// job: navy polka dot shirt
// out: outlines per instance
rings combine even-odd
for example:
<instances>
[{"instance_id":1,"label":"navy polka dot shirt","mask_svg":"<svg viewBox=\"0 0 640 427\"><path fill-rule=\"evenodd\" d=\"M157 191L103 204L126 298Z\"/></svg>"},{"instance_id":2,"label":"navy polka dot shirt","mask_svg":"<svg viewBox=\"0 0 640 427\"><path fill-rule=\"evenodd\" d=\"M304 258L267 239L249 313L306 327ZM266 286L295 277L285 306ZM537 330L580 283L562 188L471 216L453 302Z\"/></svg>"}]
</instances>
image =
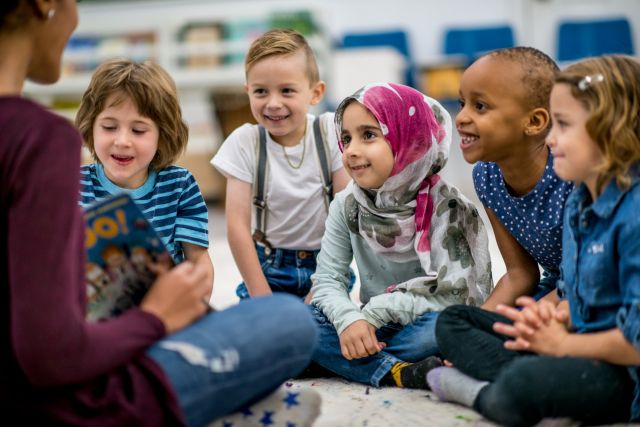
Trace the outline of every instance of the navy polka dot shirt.
<instances>
[{"instance_id":1,"label":"navy polka dot shirt","mask_svg":"<svg viewBox=\"0 0 640 427\"><path fill-rule=\"evenodd\" d=\"M473 169L473 179L476 192L481 202L486 208L490 208L505 227L519 243L536 261L546 272L545 276L551 276L543 280L555 279L559 274L559 268L562 250L562 226L565 201L573 188L573 183L560 180L553 170L553 157L549 154L547 164L543 175L532 191L522 197L515 197L511 195L505 185L501 171L496 163L488 162L478 162Z\"/></svg>"}]
</instances>

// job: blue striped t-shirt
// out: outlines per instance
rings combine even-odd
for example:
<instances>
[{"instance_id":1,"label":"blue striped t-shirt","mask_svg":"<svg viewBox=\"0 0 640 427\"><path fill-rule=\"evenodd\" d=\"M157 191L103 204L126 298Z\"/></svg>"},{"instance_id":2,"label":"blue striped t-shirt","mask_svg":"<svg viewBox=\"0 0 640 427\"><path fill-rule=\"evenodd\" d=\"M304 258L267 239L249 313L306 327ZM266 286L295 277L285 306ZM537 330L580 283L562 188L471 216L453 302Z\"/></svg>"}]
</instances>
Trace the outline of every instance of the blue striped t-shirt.
<instances>
[{"instance_id":1,"label":"blue striped t-shirt","mask_svg":"<svg viewBox=\"0 0 640 427\"><path fill-rule=\"evenodd\" d=\"M139 188L132 190L119 187L108 179L101 164L88 164L81 167L81 182L80 204L83 208L111 195L123 192L128 192L136 202L159 235L176 262L181 262L186 258L182 247L178 242L186 242L205 248L209 246L208 233L208 210L195 179L189 171L183 168L175 166L170 166L158 172L150 171L147 181Z\"/></svg>"}]
</instances>

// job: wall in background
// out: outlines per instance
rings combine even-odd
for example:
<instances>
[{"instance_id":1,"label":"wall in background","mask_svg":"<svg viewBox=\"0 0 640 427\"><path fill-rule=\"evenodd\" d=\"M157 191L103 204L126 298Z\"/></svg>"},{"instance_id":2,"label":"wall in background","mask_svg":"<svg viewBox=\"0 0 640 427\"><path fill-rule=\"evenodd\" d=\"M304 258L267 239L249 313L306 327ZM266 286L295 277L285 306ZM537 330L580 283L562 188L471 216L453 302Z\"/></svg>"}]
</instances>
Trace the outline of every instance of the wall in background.
<instances>
[{"instance_id":1,"label":"wall in background","mask_svg":"<svg viewBox=\"0 0 640 427\"><path fill-rule=\"evenodd\" d=\"M569 18L588 19L611 16L624 16L630 20L635 33L635 51L640 50L640 0L447 0L396 0L391 2L383 0L163 0L156 1L99 2L81 3L81 23L79 29L108 26L117 27L134 23L142 26L152 24L155 20L172 17L178 20L198 14L204 17L209 14L242 13L249 15L266 8L283 8L287 9L312 7L320 13L329 35L337 41L346 32L404 28L409 32L413 55L418 63L430 63L438 58L442 49L444 29L453 26L480 26L509 23L514 27L517 44L534 46L554 56L556 49L556 29L560 20Z\"/></svg>"},{"instance_id":2,"label":"wall in background","mask_svg":"<svg viewBox=\"0 0 640 427\"><path fill-rule=\"evenodd\" d=\"M75 35L85 36L114 37L114 41L82 53L82 44L70 57L78 59L104 59L105 55L121 51L122 43L118 40L120 33L138 33L136 47L128 56L148 56L149 50L171 72L179 87L184 112L191 129L190 143L184 161L202 183L205 195L214 200L224 197L222 179L210 166L208 161L231 128L251 119L242 87L244 81L243 52L233 51L241 60L221 67L184 68L176 58L190 49L179 39L184 29L194 24L262 20L273 12L309 10L320 27L314 40L323 78L329 83L328 104L321 107L331 108L342 97L375 78L369 73L397 63L397 58L381 56L357 61L349 54L350 64L337 67L339 54L330 47L347 33L404 29L409 37L411 53L417 66L434 65L442 61L443 37L447 28L476 27L510 24L514 31L516 44L534 46L556 57L556 31L560 20L624 17L631 21L636 52L640 52L640 0L450 0L446 2L439 0L241 0L103 0L80 3L80 23ZM80 96L85 89L93 66L89 66L81 76L67 78L69 74L58 83L50 86L26 85L26 93L36 97L72 118ZM453 148L445 175L473 198L473 190L470 180L470 166L465 163L457 149ZM233 42L213 43L204 52L221 58L229 56L229 49L246 49L248 43L241 40L239 44ZM337 72L355 74L357 79L349 79L341 94L335 91L340 88ZM216 28L203 28L209 32Z\"/></svg>"},{"instance_id":3,"label":"wall in background","mask_svg":"<svg viewBox=\"0 0 640 427\"><path fill-rule=\"evenodd\" d=\"M314 18L322 27L320 33L326 38L319 59L323 79L330 83L326 108L330 108L350 90L341 88L358 79L359 70L348 63L346 71L339 55L327 56L327 50L347 33L374 32L402 29L408 33L410 49L416 72L425 66L436 65L446 60L442 55L445 31L451 28L509 25L514 29L515 44L536 47L556 58L557 49L557 29L562 20L585 20L609 17L624 17L631 23L636 51L640 51L640 0L450 0L446 2L438 0L321 0L142 0L132 1L104 0L80 4L81 21L77 33L130 31L133 27L141 30L161 26L160 54L166 56L182 49L171 44L171 36L190 23L214 19L256 21L274 11L311 10ZM228 67L216 71L215 86L222 84L237 85L244 81L241 61L236 69ZM211 73L206 72L198 76L192 74L183 79L181 75L171 70L181 87L187 84L203 89L211 82ZM370 65L362 79L389 75L375 65L380 61L370 61ZM344 79L335 78L335 73L343 71L349 74L345 85ZM372 69L382 72L372 74ZM456 81L449 76L451 83ZM456 86L452 83L445 86Z\"/></svg>"}]
</instances>

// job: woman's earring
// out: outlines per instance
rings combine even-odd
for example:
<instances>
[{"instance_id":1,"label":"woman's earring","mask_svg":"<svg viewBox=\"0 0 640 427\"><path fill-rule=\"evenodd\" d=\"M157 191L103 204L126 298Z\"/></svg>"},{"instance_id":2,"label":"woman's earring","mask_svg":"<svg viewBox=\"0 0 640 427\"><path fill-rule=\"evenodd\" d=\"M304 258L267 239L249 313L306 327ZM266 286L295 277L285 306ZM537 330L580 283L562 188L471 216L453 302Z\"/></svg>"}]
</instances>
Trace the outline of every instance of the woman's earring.
<instances>
[{"instance_id":1,"label":"woman's earring","mask_svg":"<svg viewBox=\"0 0 640 427\"><path fill-rule=\"evenodd\" d=\"M50 9L47 14L47 19L49 19L49 20L53 18L55 14L55 9Z\"/></svg>"}]
</instances>

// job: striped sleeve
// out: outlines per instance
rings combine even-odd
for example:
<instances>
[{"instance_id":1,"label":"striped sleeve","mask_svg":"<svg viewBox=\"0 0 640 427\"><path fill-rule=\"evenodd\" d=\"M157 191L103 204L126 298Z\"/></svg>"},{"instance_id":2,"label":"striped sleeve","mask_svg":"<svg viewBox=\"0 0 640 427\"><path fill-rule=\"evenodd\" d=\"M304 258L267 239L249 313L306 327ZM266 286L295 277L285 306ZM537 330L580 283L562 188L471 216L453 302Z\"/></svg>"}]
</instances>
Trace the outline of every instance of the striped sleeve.
<instances>
[{"instance_id":1,"label":"striped sleeve","mask_svg":"<svg viewBox=\"0 0 640 427\"><path fill-rule=\"evenodd\" d=\"M179 198L177 215L175 223L175 240L189 243L203 247L208 248L209 244L208 231L208 211L205 203L194 177L187 171L185 183Z\"/></svg>"},{"instance_id":2,"label":"striped sleeve","mask_svg":"<svg viewBox=\"0 0 640 427\"><path fill-rule=\"evenodd\" d=\"M96 164L87 164L80 167L80 192L79 203L82 208L85 208L92 204L109 196L110 195L102 186L97 176L96 169Z\"/></svg>"}]
</instances>

